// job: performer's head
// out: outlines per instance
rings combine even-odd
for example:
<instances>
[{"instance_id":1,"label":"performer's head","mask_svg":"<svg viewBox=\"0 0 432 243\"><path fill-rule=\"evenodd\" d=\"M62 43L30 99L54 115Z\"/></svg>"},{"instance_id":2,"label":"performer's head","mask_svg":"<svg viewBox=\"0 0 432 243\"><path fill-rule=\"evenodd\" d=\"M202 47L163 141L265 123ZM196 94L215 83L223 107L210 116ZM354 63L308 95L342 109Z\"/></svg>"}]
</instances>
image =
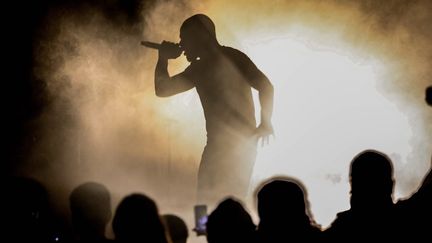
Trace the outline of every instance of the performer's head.
<instances>
[{"instance_id":1,"label":"performer's head","mask_svg":"<svg viewBox=\"0 0 432 243\"><path fill-rule=\"evenodd\" d=\"M203 14L196 14L189 18L184 21L180 29L180 45L183 50L187 60L191 62L199 58L201 59L206 57L215 47L220 46L216 38L215 26L212 20L207 16Z\"/></svg>"}]
</instances>

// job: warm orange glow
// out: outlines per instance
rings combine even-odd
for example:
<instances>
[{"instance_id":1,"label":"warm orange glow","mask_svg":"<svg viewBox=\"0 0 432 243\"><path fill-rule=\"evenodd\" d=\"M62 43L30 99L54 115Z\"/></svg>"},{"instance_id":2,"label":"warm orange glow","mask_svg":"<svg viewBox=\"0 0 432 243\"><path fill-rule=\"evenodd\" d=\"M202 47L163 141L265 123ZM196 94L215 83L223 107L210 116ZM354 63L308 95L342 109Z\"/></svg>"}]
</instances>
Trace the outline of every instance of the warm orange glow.
<instances>
[{"instance_id":1,"label":"warm orange glow","mask_svg":"<svg viewBox=\"0 0 432 243\"><path fill-rule=\"evenodd\" d=\"M259 149L250 191L263 180L274 175L294 176L303 181L309 192L309 198L316 221L326 227L334 218L336 213L347 208L349 204L348 166L354 155L366 148L375 148L390 155L395 165L396 187L395 199L408 195L415 189L429 166L432 125L430 108L423 103L424 87L430 83L430 54L432 50L428 36L417 33L419 24L430 26L421 7L412 8L405 16L398 16L398 22L381 27L381 12L368 13L355 3L340 1L275 1L270 4L267 0L243 1L192 1L182 5L175 1L162 1L143 12L143 36L128 36L117 26L108 25L102 14L94 13L90 21L82 21L77 13L65 14L49 23L59 28L56 34L44 36L36 50L35 76L46 83L54 104L36 121L46 130L34 149L35 164L39 159L55 161L51 167L28 166L31 174L46 180L58 181L56 192L62 191L63 202L73 187L84 181L93 180L104 183L113 193L113 205L130 192L141 191L157 199L162 212L180 212L189 222L193 222L192 208L195 201L196 174L205 139L205 121L196 91L192 90L170 98L155 97L153 83L157 51L139 46L142 39L158 42L164 40L179 41L179 26L185 18L199 12L207 13L215 21L217 34L221 44L234 47L246 53L274 84L275 96L273 123L277 137L269 146ZM189 64L183 59L171 61L169 71L173 74L181 71ZM251 195L247 203L251 213L255 210ZM66 124L59 117L70 118L72 125Z\"/></svg>"}]
</instances>

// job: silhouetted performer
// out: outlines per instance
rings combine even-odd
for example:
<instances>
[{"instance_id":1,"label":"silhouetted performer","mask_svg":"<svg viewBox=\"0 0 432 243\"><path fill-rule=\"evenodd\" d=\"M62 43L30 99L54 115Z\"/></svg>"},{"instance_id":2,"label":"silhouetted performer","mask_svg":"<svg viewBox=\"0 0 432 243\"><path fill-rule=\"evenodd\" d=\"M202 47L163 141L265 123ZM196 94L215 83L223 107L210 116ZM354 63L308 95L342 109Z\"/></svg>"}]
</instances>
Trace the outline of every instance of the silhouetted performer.
<instances>
[{"instance_id":1,"label":"silhouetted performer","mask_svg":"<svg viewBox=\"0 0 432 243\"><path fill-rule=\"evenodd\" d=\"M251 217L247 211L246 211L241 203L231 198L228 198L221 202L209 216L206 226L208 243L240 243L238 242L252 243L257 242L256 233L256 226L253 222Z\"/></svg>"},{"instance_id":2,"label":"silhouetted performer","mask_svg":"<svg viewBox=\"0 0 432 243\"><path fill-rule=\"evenodd\" d=\"M69 198L72 222L77 237L76 241L81 242L110 242L105 236L105 229L112 216L111 209L111 200L110 193L104 185L94 182L88 182L78 186L78 187L73 190Z\"/></svg>"},{"instance_id":3,"label":"silhouetted performer","mask_svg":"<svg viewBox=\"0 0 432 243\"><path fill-rule=\"evenodd\" d=\"M183 219L176 215L170 214L166 214L162 216L163 221L169 233L172 243L186 243L189 235L188 228L186 224Z\"/></svg>"},{"instance_id":4,"label":"silhouetted performer","mask_svg":"<svg viewBox=\"0 0 432 243\"><path fill-rule=\"evenodd\" d=\"M431 173L430 171L419 190L412 196L409 199L400 201L394 205L392 198L392 194L394 185L393 173L393 169L391 161L385 154L374 150L366 150L357 155L352 161L350 171L351 197L350 201L351 207L349 210L337 214L337 218L328 229L324 233L326 239L330 242L353 241L353 240L360 241L370 240L371 238L382 239L387 242L390 242L402 239L409 239L414 242L425 237L430 230L430 221L424 221L430 219L431 205L430 197L431 195Z\"/></svg>"},{"instance_id":5,"label":"silhouetted performer","mask_svg":"<svg viewBox=\"0 0 432 243\"><path fill-rule=\"evenodd\" d=\"M269 137L273 132L271 121L273 102L273 86L267 78L244 53L238 50L220 45L216 37L215 26L210 18L202 14L197 14L185 20L180 29L180 45L163 41L159 50L159 58L155 72L155 90L157 96L164 97L174 95L195 88L200 98L206 120L207 142L202 155L198 176L198 201L208 200L215 202L229 194L242 198L246 195L256 155L256 143L258 138L262 138L264 142L268 142ZM171 77L167 71L168 59L176 58L183 52L190 64L184 71ZM261 124L256 127L255 112L251 87L259 91L259 99L261 107Z\"/></svg>"},{"instance_id":6,"label":"silhouetted performer","mask_svg":"<svg viewBox=\"0 0 432 243\"><path fill-rule=\"evenodd\" d=\"M112 225L115 236L115 241L125 243L147 242L156 243L168 243L164 225L161 220L156 203L150 198L143 194L136 193L125 197L120 203L116 209Z\"/></svg>"},{"instance_id":7,"label":"silhouetted performer","mask_svg":"<svg viewBox=\"0 0 432 243\"><path fill-rule=\"evenodd\" d=\"M321 239L321 230L314 222L311 215L307 198L306 190L300 181L292 178L274 178L268 182L259 190L257 195L258 213L260 220L258 227L258 239L260 243L275 242L319 242Z\"/></svg>"}]
</instances>

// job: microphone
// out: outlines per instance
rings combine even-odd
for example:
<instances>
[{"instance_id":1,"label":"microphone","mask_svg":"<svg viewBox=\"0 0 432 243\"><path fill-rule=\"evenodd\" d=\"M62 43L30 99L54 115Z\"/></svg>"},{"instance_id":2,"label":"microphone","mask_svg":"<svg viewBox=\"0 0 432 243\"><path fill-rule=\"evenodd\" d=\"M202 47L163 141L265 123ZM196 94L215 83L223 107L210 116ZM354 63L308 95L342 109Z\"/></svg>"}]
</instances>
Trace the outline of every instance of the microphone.
<instances>
[{"instance_id":1,"label":"microphone","mask_svg":"<svg viewBox=\"0 0 432 243\"><path fill-rule=\"evenodd\" d=\"M159 50L159 49L161 45L161 44L148 41L141 41L141 45L146 46L146 47Z\"/></svg>"}]
</instances>

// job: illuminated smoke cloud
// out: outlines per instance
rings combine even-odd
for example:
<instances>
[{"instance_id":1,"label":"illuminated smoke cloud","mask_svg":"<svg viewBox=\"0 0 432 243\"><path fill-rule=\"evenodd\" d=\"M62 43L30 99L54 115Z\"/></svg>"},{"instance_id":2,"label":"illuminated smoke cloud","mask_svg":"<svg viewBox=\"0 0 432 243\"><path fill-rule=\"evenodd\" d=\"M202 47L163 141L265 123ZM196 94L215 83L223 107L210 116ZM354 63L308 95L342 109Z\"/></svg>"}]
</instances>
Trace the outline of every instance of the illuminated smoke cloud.
<instances>
[{"instance_id":1,"label":"illuminated smoke cloud","mask_svg":"<svg viewBox=\"0 0 432 243\"><path fill-rule=\"evenodd\" d=\"M263 148L257 162L253 185L275 173L295 176L302 180L308 189L313 212L318 222L327 225L337 212L348 206L348 165L355 153L372 146L389 154L394 161L396 173L396 197L409 195L417 186L429 165L432 128L430 108L424 104L424 88L431 84L431 40L432 4L428 1L359 1L352 3L345 1L292 1L272 3L258 1L100 1L59 4L50 8L34 43L35 58L33 72L35 79L44 84L47 103L43 113L30 124L37 139L22 168L23 172L40 178L60 197L59 204L66 205L66 195L77 185L90 179L101 182L111 189L115 201L133 191L142 191L157 199L163 211L187 210L192 208L195 195L195 177L205 139L204 123L201 106L195 91L164 99L154 97L153 74L158 52L140 46L139 42L144 39L158 42L164 40L179 41L178 30L184 18L202 11L214 19L220 43L244 50L274 83L276 88L274 119L277 139L273 147ZM183 58L170 63L171 73L181 71L187 64ZM350 78L340 68L365 75ZM335 79L318 82L314 74ZM380 103L368 103L367 96ZM332 57L336 62L326 62ZM390 136L378 139L383 134ZM333 195L330 199L325 193Z\"/></svg>"}]
</instances>

